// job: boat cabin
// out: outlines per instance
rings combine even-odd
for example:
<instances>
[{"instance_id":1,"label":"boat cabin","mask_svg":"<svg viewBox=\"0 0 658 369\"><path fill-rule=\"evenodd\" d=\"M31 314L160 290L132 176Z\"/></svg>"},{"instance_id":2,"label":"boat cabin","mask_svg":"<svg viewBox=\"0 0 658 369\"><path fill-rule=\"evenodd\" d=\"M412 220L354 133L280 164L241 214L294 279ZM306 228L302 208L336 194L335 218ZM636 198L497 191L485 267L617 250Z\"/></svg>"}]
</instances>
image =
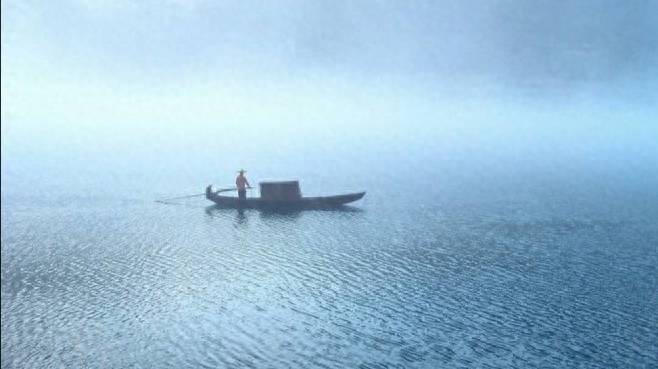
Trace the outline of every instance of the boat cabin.
<instances>
[{"instance_id":1,"label":"boat cabin","mask_svg":"<svg viewBox=\"0 0 658 369\"><path fill-rule=\"evenodd\" d=\"M301 200L301 193L299 183L298 181L268 181L268 182L259 182L260 190L260 195L262 200L268 202L297 202Z\"/></svg>"}]
</instances>

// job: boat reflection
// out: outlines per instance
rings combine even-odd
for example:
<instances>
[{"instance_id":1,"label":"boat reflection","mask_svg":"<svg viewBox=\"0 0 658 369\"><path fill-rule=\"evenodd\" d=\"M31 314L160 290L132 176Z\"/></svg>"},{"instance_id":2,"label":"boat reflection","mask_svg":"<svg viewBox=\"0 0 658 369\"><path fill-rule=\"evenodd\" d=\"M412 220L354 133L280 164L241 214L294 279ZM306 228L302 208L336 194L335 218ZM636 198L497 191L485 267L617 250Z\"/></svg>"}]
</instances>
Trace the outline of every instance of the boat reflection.
<instances>
[{"instance_id":1,"label":"boat reflection","mask_svg":"<svg viewBox=\"0 0 658 369\"><path fill-rule=\"evenodd\" d=\"M365 212L362 209L350 206L343 206L323 209L307 210L303 210L291 208L285 209L262 209L260 210L222 207L218 205L213 205L205 208L205 213L212 217L219 217L224 218L235 217L236 224L241 225L246 224L249 218L247 213L253 213L258 212L260 220L285 220L292 221L300 218L303 213L310 213L314 214L323 213L337 213L356 214Z\"/></svg>"},{"instance_id":2,"label":"boat reflection","mask_svg":"<svg viewBox=\"0 0 658 369\"><path fill-rule=\"evenodd\" d=\"M246 212L250 210L240 209L231 209L214 205L205 207L204 211L208 216L218 218L227 218L235 216L236 220L240 223L246 222L247 218Z\"/></svg>"}]
</instances>

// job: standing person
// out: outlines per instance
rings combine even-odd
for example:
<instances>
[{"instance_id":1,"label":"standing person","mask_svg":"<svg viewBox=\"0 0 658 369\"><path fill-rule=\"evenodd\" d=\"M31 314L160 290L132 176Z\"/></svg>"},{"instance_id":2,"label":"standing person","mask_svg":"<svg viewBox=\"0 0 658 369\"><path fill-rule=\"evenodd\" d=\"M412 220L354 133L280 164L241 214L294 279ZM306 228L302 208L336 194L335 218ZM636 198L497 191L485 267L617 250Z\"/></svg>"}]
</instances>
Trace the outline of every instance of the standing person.
<instances>
[{"instance_id":1,"label":"standing person","mask_svg":"<svg viewBox=\"0 0 658 369\"><path fill-rule=\"evenodd\" d=\"M251 187L246 177L244 176L245 170L241 169L239 172L239 174L236 178L236 179L235 183L238 190L238 197L240 201L242 201L246 200L246 188L251 188Z\"/></svg>"}]
</instances>

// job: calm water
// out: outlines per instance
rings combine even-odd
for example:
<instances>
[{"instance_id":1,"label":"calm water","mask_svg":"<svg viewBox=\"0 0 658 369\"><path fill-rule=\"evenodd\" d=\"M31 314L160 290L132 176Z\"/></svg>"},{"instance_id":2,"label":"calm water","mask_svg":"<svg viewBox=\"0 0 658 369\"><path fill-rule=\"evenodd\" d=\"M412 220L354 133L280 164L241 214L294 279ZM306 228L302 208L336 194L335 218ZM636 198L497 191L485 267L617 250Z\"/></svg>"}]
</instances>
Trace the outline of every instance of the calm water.
<instances>
[{"instance_id":1,"label":"calm water","mask_svg":"<svg viewBox=\"0 0 658 369\"><path fill-rule=\"evenodd\" d=\"M301 128L296 140L243 139L233 131L227 136L180 128L167 137L111 137L90 142L91 133L68 141L65 131L33 144L20 132L3 144L2 209L2 368L83 367L97 368L300 367L323 368L529 368L655 368L658 358L658 203L654 160L645 155L649 139L639 130L634 137L642 144L627 150L611 131L597 141L553 147L558 138L510 136L495 142L474 134L451 146L454 136L404 126L395 132L342 134ZM317 195L367 189L366 198L343 210L279 214L217 209L201 198L166 205L153 202L158 198L202 192L206 184L227 185L239 167L246 167L252 183L268 178L300 178L304 194Z\"/></svg>"}]
</instances>

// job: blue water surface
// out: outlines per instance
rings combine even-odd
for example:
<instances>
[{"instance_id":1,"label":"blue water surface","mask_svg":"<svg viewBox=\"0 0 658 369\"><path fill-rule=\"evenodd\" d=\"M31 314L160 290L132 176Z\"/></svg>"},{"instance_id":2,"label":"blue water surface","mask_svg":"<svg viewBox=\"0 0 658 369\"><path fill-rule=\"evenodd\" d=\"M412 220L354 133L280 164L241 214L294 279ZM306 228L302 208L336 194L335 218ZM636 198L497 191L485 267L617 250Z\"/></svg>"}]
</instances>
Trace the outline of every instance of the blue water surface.
<instances>
[{"instance_id":1,"label":"blue water surface","mask_svg":"<svg viewBox=\"0 0 658 369\"><path fill-rule=\"evenodd\" d=\"M170 134L98 138L90 133L77 140L45 135L37 144L10 135L3 148L2 185L2 368L293 368L651 368L658 363L658 201L654 160L643 154L649 139L637 133L639 145L625 152L613 133L583 146L549 136L500 136L488 141L486 129L474 135L413 127L364 131L303 129L287 139L273 130L258 136L246 126L229 132L179 129ZM306 196L367 190L364 199L341 210L279 213L218 209L201 197L161 204L156 199L202 192L207 184L230 185L238 168L246 166L252 184L264 179L299 179Z\"/></svg>"}]
</instances>

